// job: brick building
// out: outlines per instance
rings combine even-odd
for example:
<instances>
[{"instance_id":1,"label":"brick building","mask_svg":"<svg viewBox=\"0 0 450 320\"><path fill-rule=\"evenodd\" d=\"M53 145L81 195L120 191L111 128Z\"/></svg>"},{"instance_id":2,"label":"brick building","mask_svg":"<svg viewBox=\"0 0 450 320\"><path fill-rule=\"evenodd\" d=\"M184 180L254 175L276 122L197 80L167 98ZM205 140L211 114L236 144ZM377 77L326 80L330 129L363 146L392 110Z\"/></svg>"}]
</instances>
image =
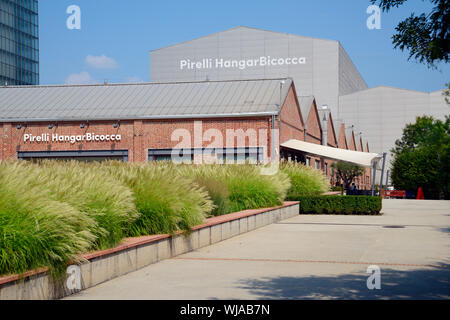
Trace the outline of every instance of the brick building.
<instances>
[{"instance_id":1,"label":"brick building","mask_svg":"<svg viewBox=\"0 0 450 320\"><path fill-rule=\"evenodd\" d=\"M171 159L178 161L199 163L211 162L250 161L265 163L283 158L302 162L323 170L330 176L329 165L336 160L347 160L370 167L372 161L377 155L356 151L356 158L341 157L337 147L338 143L331 117L327 125L327 144L323 146L323 129L314 97L308 97L300 102L292 78L279 79L210 81L100 85L0 87L0 159L75 159L88 161L114 159L136 162ZM304 142L306 147L293 148L283 145L289 141ZM313 144L325 149L313 154L308 149ZM370 161L360 162L359 154L371 157ZM328 155L329 149L333 149L333 154Z\"/></svg>"}]
</instances>

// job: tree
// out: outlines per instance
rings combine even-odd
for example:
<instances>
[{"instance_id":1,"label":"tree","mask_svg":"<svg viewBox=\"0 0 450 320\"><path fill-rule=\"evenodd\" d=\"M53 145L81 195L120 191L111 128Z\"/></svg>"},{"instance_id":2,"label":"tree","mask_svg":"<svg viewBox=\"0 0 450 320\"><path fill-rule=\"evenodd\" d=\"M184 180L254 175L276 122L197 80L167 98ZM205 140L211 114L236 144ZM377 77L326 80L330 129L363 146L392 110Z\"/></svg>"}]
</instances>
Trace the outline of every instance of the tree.
<instances>
[{"instance_id":1,"label":"tree","mask_svg":"<svg viewBox=\"0 0 450 320\"><path fill-rule=\"evenodd\" d=\"M360 176L365 172L364 168L355 164L350 163L341 161L340 161L333 163L331 167L335 169L334 170L336 174L337 179L342 179L344 183L345 189L349 189L351 184L354 180L356 177Z\"/></svg>"},{"instance_id":2,"label":"tree","mask_svg":"<svg viewBox=\"0 0 450 320\"><path fill-rule=\"evenodd\" d=\"M450 176L449 172L450 160L450 117L446 117L446 121L436 120L432 117L424 116L417 118L415 124L409 124L404 128L402 138L396 141L395 146L391 151L394 158L392 162L391 178L395 188L399 190L404 190L417 191L419 187L423 188L426 199L438 199L442 197L449 198L449 190Z\"/></svg>"},{"instance_id":3,"label":"tree","mask_svg":"<svg viewBox=\"0 0 450 320\"><path fill-rule=\"evenodd\" d=\"M449 105L450 105L450 83L447 83L446 86L447 88L443 91L443 95L445 98L446 103Z\"/></svg>"},{"instance_id":4,"label":"tree","mask_svg":"<svg viewBox=\"0 0 450 320\"><path fill-rule=\"evenodd\" d=\"M427 14L423 13L417 16L412 12L411 16L399 23L395 30L398 32L391 37L395 48L409 51L409 61L412 57L422 63L426 63L430 68L435 68L437 62L443 62L447 63L449 61L450 41L449 37L450 31L450 0L429 0L434 6L431 12ZM383 11L388 12L393 8L396 8L404 4L408 0L371 0L371 4L377 4Z\"/></svg>"}]
</instances>

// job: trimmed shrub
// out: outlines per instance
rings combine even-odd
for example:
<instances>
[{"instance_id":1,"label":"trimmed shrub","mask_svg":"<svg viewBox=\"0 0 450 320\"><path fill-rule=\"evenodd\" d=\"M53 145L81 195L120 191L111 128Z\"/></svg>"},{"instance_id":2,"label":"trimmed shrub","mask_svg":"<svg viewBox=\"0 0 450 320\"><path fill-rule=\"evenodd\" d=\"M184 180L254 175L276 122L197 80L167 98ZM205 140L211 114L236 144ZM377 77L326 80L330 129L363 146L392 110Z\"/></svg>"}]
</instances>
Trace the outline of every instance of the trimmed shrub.
<instances>
[{"instance_id":1,"label":"trimmed shrub","mask_svg":"<svg viewBox=\"0 0 450 320\"><path fill-rule=\"evenodd\" d=\"M311 196L320 195L330 190L330 186L329 182L327 178L322 171L304 165L300 163L290 162L286 162L281 165L281 171L289 176L291 182L291 186L287 194L287 200L293 200L300 196Z\"/></svg>"},{"instance_id":2,"label":"trimmed shrub","mask_svg":"<svg viewBox=\"0 0 450 320\"><path fill-rule=\"evenodd\" d=\"M382 200L380 197L360 196L307 196L303 197L298 197L294 200L300 201L300 214L324 214L365 215L375 215L379 214L382 208Z\"/></svg>"},{"instance_id":3,"label":"trimmed shrub","mask_svg":"<svg viewBox=\"0 0 450 320\"><path fill-rule=\"evenodd\" d=\"M344 187L340 186L333 186L331 189L331 191L336 192L340 192L341 194L342 195L343 195L345 190Z\"/></svg>"}]
</instances>

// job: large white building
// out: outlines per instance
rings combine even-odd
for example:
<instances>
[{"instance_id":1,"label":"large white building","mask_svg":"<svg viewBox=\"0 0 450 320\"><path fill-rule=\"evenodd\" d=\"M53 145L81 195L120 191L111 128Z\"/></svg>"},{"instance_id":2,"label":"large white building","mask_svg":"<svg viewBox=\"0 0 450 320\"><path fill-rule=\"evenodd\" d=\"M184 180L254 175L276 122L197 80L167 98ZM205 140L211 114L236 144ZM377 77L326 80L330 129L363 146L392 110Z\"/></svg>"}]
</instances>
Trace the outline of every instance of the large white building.
<instances>
[{"instance_id":1,"label":"large white building","mask_svg":"<svg viewBox=\"0 0 450 320\"><path fill-rule=\"evenodd\" d=\"M450 115L450 107L447 105L443 96L443 90L428 93L384 86L380 86L344 95L339 97L338 115L347 122L353 124L362 131L364 136L370 143L372 152L388 152L388 163L391 163L390 151L395 145L395 140L400 138L406 124L415 122L416 117L425 115L432 116L438 119L444 119L446 115Z\"/></svg>"},{"instance_id":2,"label":"large white building","mask_svg":"<svg viewBox=\"0 0 450 320\"><path fill-rule=\"evenodd\" d=\"M298 96L314 96L318 106L326 105L330 108L335 121L343 121L347 127L354 126L353 130L359 141L361 132L365 147L368 140L371 152L381 153L390 151L396 139L400 138L403 126L414 121L417 116L428 115L441 119L450 113L441 91L428 93L385 87L369 88L349 56L339 41L319 39L240 26L232 29L151 51L151 82L180 81L193 81L276 78L291 77L294 81Z\"/></svg>"},{"instance_id":3,"label":"large white building","mask_svg":"<svg viewBox=\"0 0 450 320\"><path fill-rule=\"evenodd\" d=\"M337 110L340 95L344 95L369 88L346 52L338 41L318 39L290 34L268 31L245 27L237 27L232 29L152 51L150 52L151 82L182 81L225 80L275 78L289 77L293 79L299 96L315 96L318 105L327 104L333 111Z\"/></svg>"}]
</instances>

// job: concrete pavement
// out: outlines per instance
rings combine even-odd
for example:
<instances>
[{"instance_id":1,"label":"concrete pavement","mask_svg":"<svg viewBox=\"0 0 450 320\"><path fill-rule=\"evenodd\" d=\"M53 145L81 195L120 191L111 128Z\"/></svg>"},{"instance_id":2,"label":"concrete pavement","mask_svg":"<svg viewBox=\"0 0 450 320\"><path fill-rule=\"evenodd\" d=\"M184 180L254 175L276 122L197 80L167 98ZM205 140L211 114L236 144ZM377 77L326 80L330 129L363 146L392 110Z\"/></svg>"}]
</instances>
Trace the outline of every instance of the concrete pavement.
<instances>
[{"instance_id":1,"label":"concrete pavement","mask_svg":"<svg viewBox=\"0 0 450 320\"><path fill-rule=\"evenodd\" d=\"M84 291L67 299L267 299L450 299L450 201L385 200L383 204L384 216L357 216L301 215L172 259L166 260ZM368 276L367 267L371 265L378 265L381 269L381 290L368 290L366 284Z\"/></svg>"}]
</instances>

